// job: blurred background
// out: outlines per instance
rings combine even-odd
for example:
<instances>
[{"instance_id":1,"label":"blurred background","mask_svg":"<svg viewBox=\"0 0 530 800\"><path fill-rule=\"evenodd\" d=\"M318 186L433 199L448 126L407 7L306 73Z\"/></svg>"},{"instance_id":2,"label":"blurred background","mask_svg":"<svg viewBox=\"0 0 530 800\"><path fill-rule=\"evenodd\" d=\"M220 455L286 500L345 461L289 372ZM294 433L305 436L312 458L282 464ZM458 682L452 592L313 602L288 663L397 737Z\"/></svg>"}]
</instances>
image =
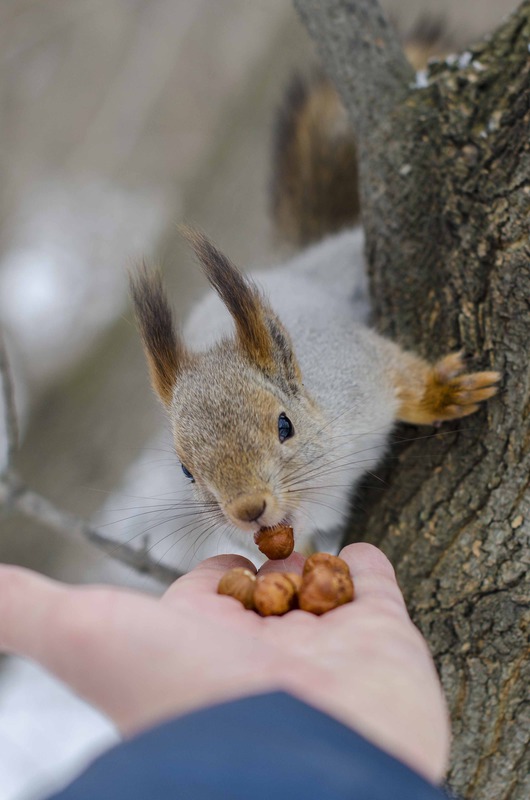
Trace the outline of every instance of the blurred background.
<instances>
[{"instance_id":1,"label":"blurred background","mask_svg":"<svg viewBox=\"0 0 530 800\"><path fill-rule=\"evenodd\" d=\"M156 555L188 569L196 559L223 550L223 542L211 541L202 548L173 542L160 505L180 478L160 409L151 392L127 297L127 269L142 259L162 265L177 313L182 317L205 288L201 275L177 234L176 223L184 219L199 225L242 267L261 266L276 259L267 211L271 125L284 87L294 69L304 69L316 55L288 0L5 0L0 3L1 76L0 81L0 313L15 379L22 442L16 465L25 482L62 507L89 520L110 536L133 542L148 532ZM33 665L5 657L0 663L0 800L40 797L71 774L116 736L110 724ZM71 582L100 581L126 583L155 592L159 587L82 542L62 536L23 517L3 515L0 508L0 560L28 566ZM511 0L387 0L383 4L404 33L427 14L444 23L453 52L489 32L517 3Z\"/></svg>"}]
</instances>

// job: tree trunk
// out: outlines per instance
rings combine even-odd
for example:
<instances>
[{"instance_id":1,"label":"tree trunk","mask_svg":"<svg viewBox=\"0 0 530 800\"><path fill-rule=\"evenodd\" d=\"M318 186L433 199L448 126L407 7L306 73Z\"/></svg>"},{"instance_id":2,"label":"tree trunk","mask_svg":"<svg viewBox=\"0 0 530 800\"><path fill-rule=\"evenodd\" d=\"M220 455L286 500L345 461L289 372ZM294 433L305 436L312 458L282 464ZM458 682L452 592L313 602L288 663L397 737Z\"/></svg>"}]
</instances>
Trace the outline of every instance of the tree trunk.
<instances>
[{"instance_id":1,"label":"tree trunk","mask_svg":"<svg viewBox=\"0 0 530 800\"><path fill-rule=\"evenodd\" d=\"M476 415L430 437L428 430L403 428L387 462L384 492L364 493L354 519L355 536L378 544L394 563L412 616L429 641L439 669L452 713L454 740L450 786L469 800L525 800L530 796L528 687L530 683L528 635L528 584L530 513L530 380L528 349L530 330L530 2L526 0L490 39L456 58L431 64L424 88L414 88L414 76L392 87L370 77L354 48L374 53L370 68L378 75L383 68L406 76L401 60L385 46L391 35L374 0L299 0L298 6L348 107L358 140L367 253L376 321L381 331L432 360L460 347L470 354L473 369L499 369L505 376L501 393ZM381 111L366 124L365 109L376 106L381 91Z\"/></svg>"}]
</instances>

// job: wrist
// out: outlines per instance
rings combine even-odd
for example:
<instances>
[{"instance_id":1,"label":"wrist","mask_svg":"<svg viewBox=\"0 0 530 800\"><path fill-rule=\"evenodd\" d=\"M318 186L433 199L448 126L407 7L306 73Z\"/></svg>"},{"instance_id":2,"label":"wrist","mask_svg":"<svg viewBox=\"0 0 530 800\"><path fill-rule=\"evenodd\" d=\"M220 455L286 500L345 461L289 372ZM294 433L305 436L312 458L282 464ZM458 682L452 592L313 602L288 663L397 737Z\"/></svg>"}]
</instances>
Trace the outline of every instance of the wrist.
<instances>
[{"instance_id":1,"label":"wrist","mask_svg":"<svg viewBox=\"0 0 530 800\"><path fill-rule=\"evenodd\" d=\"M431 696L427 698L428 686L423 693L411 693L407 687L389 679L388 674L378 679L375 674L372 681L360 681L353 692L350 684L347 688L330 681L328 677L320 680L313 675L289 675L282 681L281 690L336 720L352 730L356 731L369 741L435 784L441 783L447 771L450 747L450 721L444 697L441 690L430 691Z\"/></svg>"}]
</instances>

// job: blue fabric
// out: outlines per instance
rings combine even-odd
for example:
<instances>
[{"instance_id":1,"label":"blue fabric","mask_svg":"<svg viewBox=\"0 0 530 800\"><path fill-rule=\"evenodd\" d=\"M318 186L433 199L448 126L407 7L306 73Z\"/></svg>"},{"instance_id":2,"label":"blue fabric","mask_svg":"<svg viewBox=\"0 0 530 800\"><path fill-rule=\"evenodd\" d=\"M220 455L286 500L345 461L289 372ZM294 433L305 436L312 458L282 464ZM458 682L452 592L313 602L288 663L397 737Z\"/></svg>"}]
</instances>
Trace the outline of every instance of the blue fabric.
<instances>
[{"instance_id":1,"label":"blue fabric","mask_svg":"<svg viewBox=\"0 0 530 800\"><path fill-rule=\"evenodd\" d=\"M54 796L54 800L219 800L226 797L235 800L390 800L443 800L444 794L407 767L337 721L287 694L279 692L250 697L203 710L172 720L119 745L101 757L67 788Z\"/></svg>"}]
</instances>

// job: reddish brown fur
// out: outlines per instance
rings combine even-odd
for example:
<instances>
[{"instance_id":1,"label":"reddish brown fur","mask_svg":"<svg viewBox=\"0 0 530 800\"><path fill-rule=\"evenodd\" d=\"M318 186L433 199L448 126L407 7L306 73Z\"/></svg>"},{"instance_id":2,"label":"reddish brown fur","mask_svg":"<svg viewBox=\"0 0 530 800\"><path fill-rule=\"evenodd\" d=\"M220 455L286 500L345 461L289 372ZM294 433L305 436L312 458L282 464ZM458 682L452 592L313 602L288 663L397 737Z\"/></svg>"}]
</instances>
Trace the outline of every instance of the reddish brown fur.
<instances>
[{"instance_id":1,"label":"reddish brown fur","mask_svg":"<svg viewBox=\"0 0 530 800\"><path fill-rule=\"evenodd\" d=\"M297 247L302 247L355 224L360 216L357 155L354 133L339 95L331 82L320 69L305 77L295 75L287 89L277 116L273 140L273 174L271 184L271 211L276 230L280 238ZM424 16L405 39L404 45L405 53L416 71L424 68L429 58L442 50L446 41L444 29L439 20Z\"/></svg>"},{"instance_id":2,"label":"reddish brown fur","mask_svg":"<svg viewBox=\"0 0 530 800\"><path fill-rule=\"evenodd\" d=\"M297 246L303 246L354 224L359 214L357 159L354 139L345 111L334 87L322 72L316 72L306 80L295 75L287 91L277 119L273 148L273 176L271 184L271 207L276 229L282 238Z\"/></svg>"},{"instance_id":3,"label":"reddish brown fur","mask_svg":"<svg viewBox=\"0 0 530 800\"><path fill-rule=\"evenodd\" d=\"M425 68L429 60L433 57L447 52L454 38L446 28L445 19L433 17L430 13L419 17L413 28L405 37L403 44L405 55L413 67L417 71Z\"/></svg>"},{"instance_id":4,"label":"reddish brown fur","mask_svg":"<svg viewBox=\"0 0 530 800\"><path fill-rule=\"evenodd\" d=\"M272 370L274 366L273 344L266 320L264 304L258 289L245 279L233 263L216 248L201 231L185 226L181 226L181 231L193 248L202 265L209 282L224 302L235 322L238 341L251 360L265 370Z\"/></svg>"},{"instance_id":5,"label":"reddish brown fur","mask_svg":"<svg viewBox=\"0 0 530 800\"><path fill-rule=\"evenodd\" d=\"M299 392L301 374L293 352L289 335L256 286L248 279L199 231L183 226L181 230L191 244L203 267L209 281L227 307L234 320L236 328L235 341L228 343L230 352L238 353L252 365L271 377L291 393ZM163 403L168 407L172 400L177 380L184 369L197 363L197 357L189 353L174 328L171 311L158 272L150 272L144 265L131 279L131 292L153 386Z\"/></svg>"},{"instance_id":6,"label":"reddish brown fur","mask_svg":"<svg viewBox=\"0 0 530 800\"><path fill-rule=\"evenodd\" d=\"M152 385L164 405L169 406L178 374L191 360L182 341L175 332L170 308L163 290L160 273L148 271L145 265L130 279L130 286L137 319L149 368Z\"/></svg>"},{"instance_id":7,"label":"reddish brown fur","mask_svg":"<svg viewBox=\"0 0 530 800\"><path fill-rule=\"evenodd\" d=\"M395 371L394 379L400 405L397 412L397 420L417 424L426 424L464 417L478 410L480 402L496 394L498 390L495 385L500 379L500 373L493 372L464 373L465 366L462 353L450 354L432 366L419 357L409 353L403 353L403 359L400 365L400 370Z\"/></svg>"},{"instance_id":8,"label":"reddish brown fur","mask_svg":"<svg viewBox=\"0 0 530 800\"><path fill-rule=\"evenodd\" d=\"M215 247L202 231L186 226L181 226L181 231L193 248L210 283L227 307L235 322L237 343L252 363L268 374L283 374L289 383L295 383L301 379L300 371L292 350L290 339L285 329L264 298L256 285L242 274L229 259Z\"/></svg>"}]
</instances>

